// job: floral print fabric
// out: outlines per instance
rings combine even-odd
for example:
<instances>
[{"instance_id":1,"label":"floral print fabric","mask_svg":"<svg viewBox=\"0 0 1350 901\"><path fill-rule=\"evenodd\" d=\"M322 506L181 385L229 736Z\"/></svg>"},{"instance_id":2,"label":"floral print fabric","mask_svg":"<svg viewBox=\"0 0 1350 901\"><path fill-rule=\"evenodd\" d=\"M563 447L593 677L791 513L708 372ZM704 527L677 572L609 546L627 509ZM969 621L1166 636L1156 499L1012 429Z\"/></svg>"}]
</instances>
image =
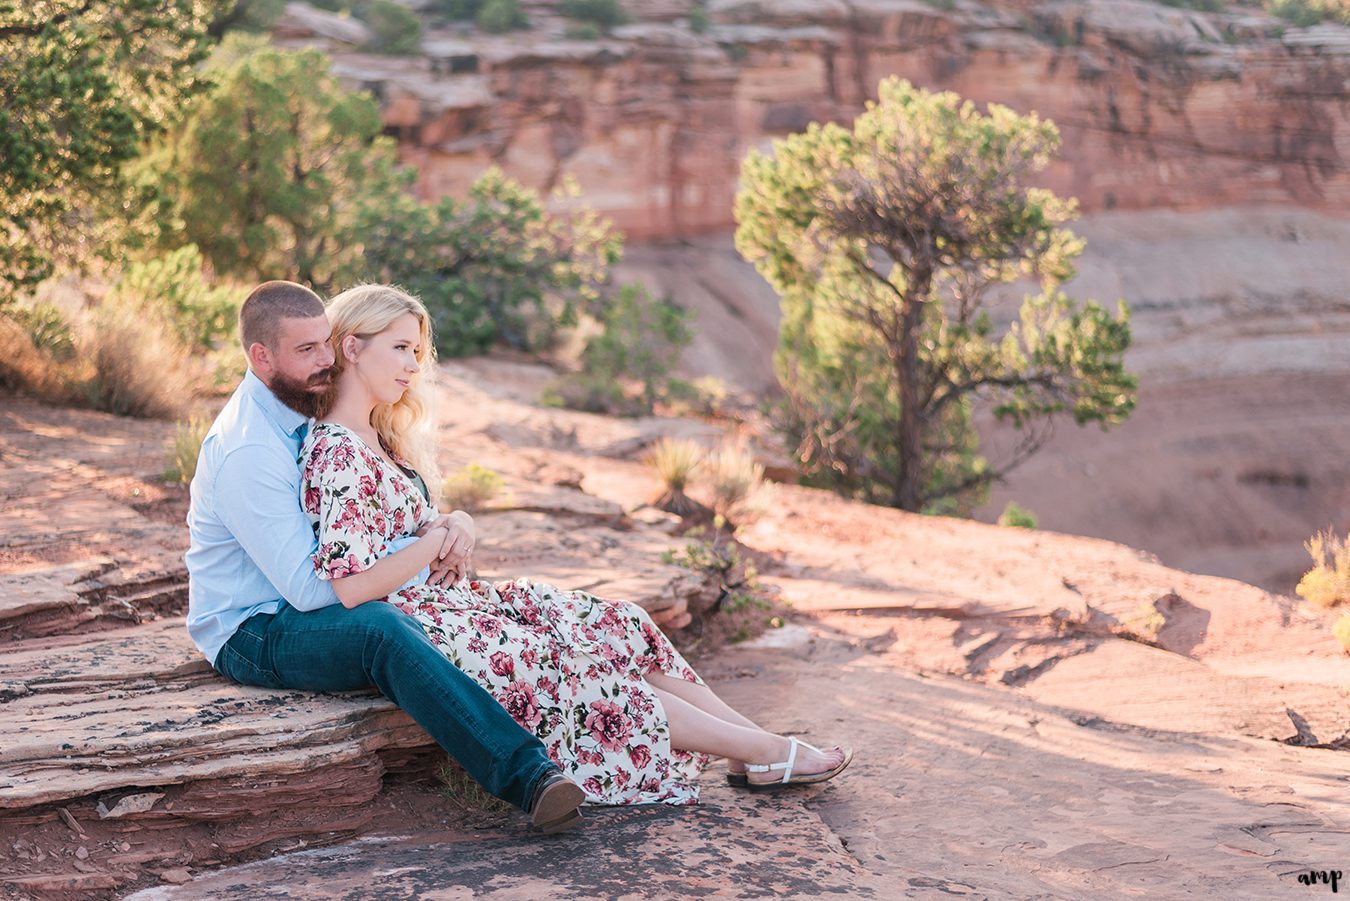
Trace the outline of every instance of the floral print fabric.
<instances>
[{"instance_id":1,"label":"floral print fabric","mask_svg":"<svg viewBox=\"0 0 1350 901\"><path fill-rule=\"evenodd\" d=\"M520 578L499 583L468 579L450 587L419 584L398 590L385 599L416 619L445 657L491 692L522 726L542 740L550 757L585 790L588 802L600 804L697 803L696 778L707 757L671 749L667 719L660 702L642 676L654 672L701 684L701 680L641 607ZM319 546L313 558L318 576L330 580L367 569L388 552L393 540L410 535L438 516L409 479L347 428L321 422L312 429L301 454L304 508L314 524Z\"/></svg>"}]
</instances>

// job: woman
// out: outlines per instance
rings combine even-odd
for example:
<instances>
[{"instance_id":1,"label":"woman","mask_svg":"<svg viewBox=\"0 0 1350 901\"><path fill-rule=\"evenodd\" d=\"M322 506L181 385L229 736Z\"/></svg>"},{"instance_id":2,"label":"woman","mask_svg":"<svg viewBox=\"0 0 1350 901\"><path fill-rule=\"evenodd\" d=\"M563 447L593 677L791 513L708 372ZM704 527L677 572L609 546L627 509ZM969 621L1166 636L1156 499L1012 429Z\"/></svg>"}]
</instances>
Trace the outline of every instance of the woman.
<instances>
[{"instance_id":1,"label":"woman","mask_svg":"<svg viewBox=\"0 0 1350 901\"><path fill-rule=\"evenodd\" d=\"M392 286L356 286L333 299L328 310L336 359L334 388L302 450L304 506L314 523L320 546L313 559L319 576L331 580L340 601L349 608L371 601L388 601L416 619L452 662L494 694L519 723L541 739L553 759L584 789L591 804L696 803L696 777L708 754L731 760L729 780L758 790L828 780L846 767L852 755L839 748L824 750L764 731L726 705L705 685L640 607L519 579L495 584L462 579L474 538L472 520L462 511L440 517L434 507L427 484L437 484L426 390L417 377L435 361L427 311L417 299ZM429 565L452 576L440 583L420 577Z\"/></svg>"}]
</instances>

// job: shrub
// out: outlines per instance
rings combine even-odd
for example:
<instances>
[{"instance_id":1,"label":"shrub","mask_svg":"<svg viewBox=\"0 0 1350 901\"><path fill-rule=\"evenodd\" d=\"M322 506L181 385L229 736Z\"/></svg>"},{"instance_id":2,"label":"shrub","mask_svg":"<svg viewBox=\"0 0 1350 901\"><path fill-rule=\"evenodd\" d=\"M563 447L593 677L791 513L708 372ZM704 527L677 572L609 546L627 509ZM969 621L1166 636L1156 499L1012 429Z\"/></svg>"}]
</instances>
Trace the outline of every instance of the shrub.
<instances>
[{"instance_id":1,"label":"shrub","mask_svg":"<svg viewBox=\"0 0 1350 901\"><path fill-rule=\"evenodd\" d=\"M712 497L712 505L715 512L724 517L730 517L733 511L741 507L763 484L764 467L755 461L753 455L742 445L724 444L707 456L703 469L703 475Z\"/></svg>"},{"instance_id":2,"label":"shrub","mask_svg":"<svg viewBox=\"0 0 1350 901\"><path fill-rule=\"evenodd\" d=\"M1010 500L996 522L1001 526L1032 529L1037 528L1038 522L1037 517L1030 511Z\"/></svg>"},{"instance_id":3,"label":"shrub","mask_svg":"<svg viewBox=\"0 0 1350 901\"><path fill-rule=\"evenodd\" d=\"M1345 650L1347 654L1350 654L1350 614L1343 614L1333 626L1332 631Z\"/></svg>"},{"instance_id":4,"label":"shrub","mask_svg":"<svg viewBox=\"0 0 1350 901\"><path fill-rule=\"evenodd\" d=\"M1268 13L1285 20L1291 24L1300 27L1312 26L1328 18L1344 23L1350 20L1350 6L1342 0L1267 0L1264 7Z\"/></svg>"},{"instance_id":5,"label":"shrub","mask_svg":"<svg viewBox=\"0 0 1350 901\"><path fill-rule=\"evenodd\" d=\"M120 310L99 310L92 320L83 341L92 372L85 386L87 401L95 408L120 415L161 418L172 418L181 413L194 392L195 386L185 367L186 357L181 346L163 325L152 319L133 319Z\"/></svg>"},{"instance_id":6,"label":"shrub","mask_svg":"<svg viewBox=\"0 0 1350 901\"><path fill-rule=\"evenodd\" d=\"M70 363L55 356L51 349L39 346L24 321L20 317L0 316L0 387L27 391L46 401L66 404L79 398L79 392L72 376Z\"/></svg>"},{"instance_id":7,"label":"shrub","mask_svg":"<svg viewBox=\"0 0 1350 901\"><path fill-rule=\"evenodd\" d=\"M702 597L696 610L690 607L699 630L705 633L712 617L717 614L718 626L715 630L724 634L732 641L744 640L763 631L770 624L781 625L781 620L772 616L774 608L753 563L744 559L735 541L722 530L719 518L710 534L702 527L690 530L686 535L690 540L681 551L669 550L662 553L662 562L681 567L702 576L712 590Z\"/></svg>"},{"instance_id":8,"label":"shrub","mask_svg":"<svg viewBox=\"0 0 1350 901\"><path fill-rule=\"evenodd\" d=\"M209 417L199 414L194 414L187 420L178 422L170 447L170 460L164 476L166 481L184 484L190 483L195 474L199 452L212 423Z\"/></svg>"},{"instance_id":9,"label":"shrub","mask_svg":"<svg viewBox=\"0 0 1350 901\"><path fill-rule=\"evenodd\" d=\"M691 339L690 315L668 299L655 300L642 286L629 284L624 286L602 312L603 331L588 341L581 355L582 371L559 380L550 393L564 405L582 410L628 415L651 414L656 403L668 399L672 393L671 371Z\"/></svg>"},{"instance_id":10,"label":"shrub","mask_svg":"<svg viewBox=\"0 0 1350 901\"><path fill-rule=\"evenodd\" d=\"M493 167L473 183L465 200L442 198L434 204L421 203L405 193L401 183L396 190L375 192L361 202L354 223L340 235L339 246L361 246L361 258L339 269L337 280L397 283L421 298L432 316L438 353L444 357L480 353L499 342L527 351L549 347L563 328L574 325L581 311L596 313L600 304L599 286L607 279L607 270L621 255L622 240L609 223L590 210L574 206L580 189L568 180L553 196L571 211L552 214L545 199Z\"/></svg>"},{"instance_id":11,"label":"shrub","mask_svg":"<svg viewBox=\"0 0 1350 901\"><path fill-rule=\"evenodd\" d=\"M242 297L232 285L212 286L203 273L203 258L196 245L188 245L158 256L129 264L114 292L114 301L128 310L139 310L155 319L165 321L183 345L195 349L209 349L232 338Z\"/></svg>"},{"instance_id":12,"label":"shrub","mask_svg":"<svg viewBox=\"0 0 1350 901\"><path fill-rule=\"evenodd\" d=\"M617 0L561 0L557 8L561 15L583 22L591 23L605 30L628 21L628 14Z\"/></svg>"},{"instance_id":13,"label":"shrub","mask_svg":"<svg viewBox=\"0 0 1350 901\"><path fill-rule=\"evenodd\" d=\"M504 486L504 480L500 474L476 463L472 463L462 469L447 476L443 481L442 500L453 508L463 509L470 512L481 510L488 501L499 494Z\"/></svg>"},{"instance_id":14,"label":"shrub","mask_svg":"<svg viewBox=\"0 0 1350 901\"><path fill-rule=\"evenodd\" d=\"M717 416L724 406L729 396L728 387L723 380L714 376L702 376L689 381L673 379L669 383L667 401L675 415L689 414L703 416Z\"/></svg>"},{"instance_id":15,"label":"shrub","mask_svg":"<svg viewBox=\"0 0 1350 901\"><path fill-rule=\"evenodd\" d=\"M475 18L484 6L484 0L434 0L424 8L432 15L454 20L470 20Z\"/></svg>"},{"instance_id":16,"label":"shrub","mask_svg":"<svg viewBox=\"0 0 1350 901\"><path fill-rule=\"evenodd\" d=\"M1350 602L1350 549L1342 539L1329 530L1316 534L1303 545L1312 559L1313 566L1300 580L1295 590L1298 595L1316 606L1328 608Z\"/></svg>"},{"instance_id":17,"label":"shrub","mask_svg":"<svg viewBox=\"0 0 1350 901\"><path fill-rule=\"evenodd\" d=\"M695 6L689 13L688 21L690 29L695 33L700 34L706 33L711 25L711 19L706 9L701 6Z\"/></svg>"},{"instance_id":18,"label":"shrub","mask_svg":"<svg viewBox=\"0 0 1350 901\"><path fill-rule=\"evenodd\" d=\"M517 0L489 0L476 16L477 26L487 32L497 34L528 27L529 21Z\"/></svg>"},{"instance_id":19,"label":"shrub","mask_svg":"<svg viewBox=\"0 0 1350 901\"><path fill-rule=\"evenodd\" d=\"M420 50L423 24L415 12L393 0L371 0L364 16L374 35L367 49L380 54L404 56L417 54Z\"/></svg>"}]
</instances>

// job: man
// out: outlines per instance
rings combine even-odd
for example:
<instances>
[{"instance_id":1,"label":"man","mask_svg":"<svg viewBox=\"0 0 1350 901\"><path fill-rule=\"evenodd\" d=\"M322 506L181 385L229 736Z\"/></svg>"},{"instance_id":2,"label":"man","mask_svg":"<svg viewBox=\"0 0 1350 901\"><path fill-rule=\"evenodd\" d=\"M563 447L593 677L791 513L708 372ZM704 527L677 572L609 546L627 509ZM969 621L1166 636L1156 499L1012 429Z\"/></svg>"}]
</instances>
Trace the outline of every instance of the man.
<instances>
[{"instance_id":1,"label":"man","mask_svg":"<svg viewBox=\"0 0 1350 901\"><path fill-rule=\"evenodd\" d=\"M272 280L254 289L240 310L240 334L250 370L207 433L192 484L188 521L191 543L185 558L190 577L188 629L193 641L220 674L244 685L323 691L344 691L375 687L402 708L488 791L525 810L545 833L577 826L584 793L549 760L541 742L520 727L492 696L442 656L415 621L390 604L370 601L349 610L339 603L329 583L316 577L310 555L317 547L311 526L301 507L298 454L320 396L331 385L334 360L327 317L320 297L299 284ZM465 531L455 545L471 547L472 535ZM462 558L441 563L447 569L464 564ZM453 528L466 529L461 518Z\"/></svg>"}]
</instances>

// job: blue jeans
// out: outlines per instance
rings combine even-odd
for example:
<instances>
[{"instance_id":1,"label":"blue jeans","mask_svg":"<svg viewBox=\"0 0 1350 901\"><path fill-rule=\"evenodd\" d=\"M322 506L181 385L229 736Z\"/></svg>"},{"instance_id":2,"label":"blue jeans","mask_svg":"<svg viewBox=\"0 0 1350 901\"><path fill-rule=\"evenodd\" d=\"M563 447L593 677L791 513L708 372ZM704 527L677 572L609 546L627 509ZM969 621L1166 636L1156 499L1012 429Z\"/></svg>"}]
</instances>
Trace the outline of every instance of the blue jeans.
<instances>
[{"instance_id":1,"label":"blue jeans","mask_svg":"<svg viewBox=\"0 0 1350 901\"><path fill-rule=\"evenodd\" d=\"M492 695L457 668L434 645L417 622L392 605L376 601L348 609L339 604L304 613L286 604L277 614L258 614L245 621L219 652L214 669L235 682L254 686L332 692L365 689L373 686L410 716L489 793L526 810L540 779L556 770L540 741L517 724Z\"/></svg>"}]
</instances>

